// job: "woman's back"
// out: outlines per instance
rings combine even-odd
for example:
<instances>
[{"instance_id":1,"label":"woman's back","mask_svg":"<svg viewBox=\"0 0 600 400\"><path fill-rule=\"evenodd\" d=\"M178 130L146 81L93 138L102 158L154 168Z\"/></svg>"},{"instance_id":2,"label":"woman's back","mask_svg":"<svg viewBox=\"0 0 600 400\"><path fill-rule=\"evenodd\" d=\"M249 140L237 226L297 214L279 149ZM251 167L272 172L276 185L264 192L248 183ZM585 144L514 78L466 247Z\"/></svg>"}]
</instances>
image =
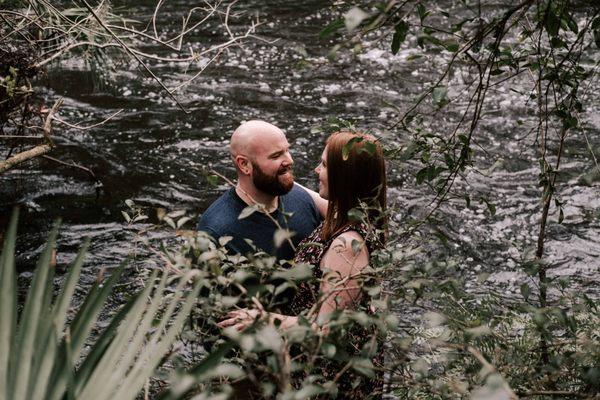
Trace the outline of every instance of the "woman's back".
<instances>
[{"instance_id":1,"label":"woman's back","mask_svg":"<svg viewBox=\"0 0 600 400\"><path fill-rule=\"evenodd\" d=\"M297 293L290 306L292 314L310 313L314 315L325 308L342 308L371 313L368 296L362 293L363 284L370 285L371 275L362 273L369 262L369 255L379 246L374 233L364 224L353 224L343 228L328 240L322 240L322 224L299 245L295 259L295 263L308 263L314 266L312 280L300 282ZM374 345L371 361L378 370L372 379L357 374L350 368L337 380L339 394L345 398L353 397L357 399L380 398L383 387L383 363L382 340L372 341L372 336L378 334L373 329L357 326L347 332L345 337L340 337L339 344L346 344L346 348L339 351L346 353L349 357L358 356L364 346L370 343ZM308 374L320 373L326 380L333 380L344 367L345 361L338 361L324 358L316 371L305 371L297 380ZM348 274L344 276L339 270L332 272L327 261L341 254L348 264ZM349 291L344 299L341 289L336 286L336 282L344 285ZM353 386L358 376L362 379L359 385ZM341 245L345 248L335 249Z\"/></svg>"}]
</instances>

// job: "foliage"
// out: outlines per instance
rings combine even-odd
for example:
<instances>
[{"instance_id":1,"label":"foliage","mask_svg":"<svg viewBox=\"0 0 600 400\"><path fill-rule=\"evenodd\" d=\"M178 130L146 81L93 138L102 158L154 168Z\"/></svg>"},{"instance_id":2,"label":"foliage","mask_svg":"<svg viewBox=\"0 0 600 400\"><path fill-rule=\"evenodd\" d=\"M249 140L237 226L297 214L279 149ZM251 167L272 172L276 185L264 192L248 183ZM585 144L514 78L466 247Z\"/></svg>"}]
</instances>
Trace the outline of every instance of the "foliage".
<instances>
[{"instance_id":1,"label":"foliage","mask_svg":"<svg viewBox=\"0 0 600 400\"><path fill-rule=\"evenodd\" d=\"M76 259L70 266L59 294L54 299L54 282L55 264L53 260L58 229L58 223L54 228L39 261L20 315L18 315L17 290L14 257L17 221L17 212L15 212L6 235L0 261L0 285L2 300L0 304L0 399L118 399L135 399L157 366L163 361L187 318L200 288L197 283L192 290L185 290L189 283L184 277L175 289L167 289L167 273L160 276L156 270L147 282L145 289L135 295L117 312L109 320L102 334L91 336L99 314L127 264L123 263L106 279L99 277L87 295L82 305L74 314L70 308L89 242L85 242Z\"/></svg>"},{"instance_id":2,"label":"foliage","mask_svg":"<svg viewBox=\"0 0 600 400\"><path fill-rule=\"evenodd\" d=\"M175 377L184 376L185 385L173 385L165 398L171 398L186 393L240 395L240 390L249 390L254 396L271 398L294 399L335 395L339 389L339 381L359 382L373 378L375 374L384 372L372 360L380 351L388 331L397 325L397 319L389 314L387 298L381 291L380 281L390 267L389 256L385 251L373 255L374 262L371 269L360 275L366 302L370 307L341 311L332 315L328 322L317 319L317 305L300 313L297 326L287 329L278 329L279 321L272 318L273 313L290 313L286 306L297 291L299 283L318 284L309 264L280 265L275 258L260 252L248 257L230 254L225 246L230 238L223 238L217 243L203 233L179 231L183 241L180 247L162 246L168 270L181 274L192 273L202 284L196 307L192 311L191 324L182 336L182 340L191 351L193 361L181 359L182 367L197 361L220 359L214 368L201 373L178 371L171 373ZM253 324L241 332L229 329L222 330L215 325L223 320L229 311L244 308L256 310L257 316ZM179 227L189 220L183 212L173 212L167 224ZM355 350L348 344L348 335L356 330L367 333L365 338L352 344L364 347ZM338 366L339 377L326 376L321 367L328 364Z\"/></svg>"}]
</instances>

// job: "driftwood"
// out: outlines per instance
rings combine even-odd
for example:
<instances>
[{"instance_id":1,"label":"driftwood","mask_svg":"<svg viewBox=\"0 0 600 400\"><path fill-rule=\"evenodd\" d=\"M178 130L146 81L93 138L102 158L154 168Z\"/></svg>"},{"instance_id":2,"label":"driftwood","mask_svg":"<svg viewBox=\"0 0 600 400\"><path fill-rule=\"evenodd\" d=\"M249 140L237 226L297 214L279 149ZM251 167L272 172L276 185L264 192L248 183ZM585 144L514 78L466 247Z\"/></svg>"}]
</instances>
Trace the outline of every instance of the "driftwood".
<instances>
[{"instance_id":1,"label":"driftwood","mask_svg":"<svg viewBox=\"0 0 600 400\"><path fill-rule=\"evenodd\" d=\"M39 145L31 149L17 154L4 161L0 161L0 175L15 166L33 158L40 156L49 152L53 148L48 144L42 144L44 145Z\"/></svg>"},{"instance_id":2,"label":"driftwood","mask_svg":"<svg viewBox=\"0 0 600 400\"><path fill-rule=\"evenodd\" d=\"M50 152L54 145L51 138L51 128L53 117L63 103L63 99L58 99L49 111L42 129L43 136L47 143L39 145L31 149L19 153L11 157L4 161L0 161L0 174L1 174L14 167L26 161Z\"/></svg>"}]
</instances>

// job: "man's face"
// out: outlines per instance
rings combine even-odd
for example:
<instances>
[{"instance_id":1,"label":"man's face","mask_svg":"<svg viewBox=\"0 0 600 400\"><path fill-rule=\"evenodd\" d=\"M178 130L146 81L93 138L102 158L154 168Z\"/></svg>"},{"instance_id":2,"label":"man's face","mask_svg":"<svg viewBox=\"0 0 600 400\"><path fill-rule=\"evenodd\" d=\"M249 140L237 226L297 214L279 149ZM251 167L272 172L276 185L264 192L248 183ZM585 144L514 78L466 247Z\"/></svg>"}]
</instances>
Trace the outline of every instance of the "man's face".
<instances>
[{"instance_id":1,"label":"man's face","mask_svg":"<svg viewBox=\"0 0 600 400\"><path fill-rule=\"evenodd\" d=\"M252 168L252 179L253 183L257 189L267 194L274 196L282 195L287 193L292 189L294 182L294 178L292 170L293 161L289 152L289 144L283 134L271 138L272 140L261 141L256 147L254 156L251 160Z\"/></svg>"}]
</instances>

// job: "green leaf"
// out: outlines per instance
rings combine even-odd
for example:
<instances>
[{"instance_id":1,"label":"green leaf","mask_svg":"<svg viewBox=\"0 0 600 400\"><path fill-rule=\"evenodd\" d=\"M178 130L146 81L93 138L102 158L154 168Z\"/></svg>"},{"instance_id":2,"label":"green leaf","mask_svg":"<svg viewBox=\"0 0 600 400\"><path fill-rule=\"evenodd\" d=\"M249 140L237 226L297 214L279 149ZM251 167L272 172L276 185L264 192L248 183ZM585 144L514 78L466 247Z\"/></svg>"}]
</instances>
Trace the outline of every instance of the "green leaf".
<instances>
[{"instance_id":1,"label":"green leaf","mask_svg":"<svg viewBox=\"0 0 600 400\"><path fill-rule=\"evenodd\" d=\"M131 298L117 313L111 320L109 325L102 333L93 346L90 352L78 370L75 379L76 385L74 390L78 393L87 382L91 374L97 366L99 361L114 338L121 323L136 303L143 292L140 292L131 297Z\"/></svg>"},{"instance_id":2,"label":"green leaf","mask_svg":"<svg viewBox=\"0 0 600 400\"><path fill-rule=\"evenodd\" d=\"M425 167L418 171L416 175L416 183L419 184L423 183L425 179L427 176L428 171L428 167Z\"/></svg>"},{"instance_id":3,"label":"green leaf","mask_svg":"<svg viewBox=\"0 0 600 400\"><path fill-rule=\"evenodd\" d=\"M337 19L328 24L324 29L320 31L319 36L322 39L336 32L345 26L345 23L344 19Z\"/></svg>"},{"instance_id":4,"label":"green leaf","mask_svg":"<svg viewBox=\"0 0 600 400\"><path fill-rule=\"evenodd\" d=\"M409 25L406 21L402 20L396 24L391 47L392 54L397 54L401 45L405 40L409 29Z\"/></svg>"},{"instance_id":5,"label":"green leaf","mask_svg":"<svg viewBox=\"0 0 600 400\"><path fill-rule=\"evenodd\" d=\"M287 229L277 229L275 233L274 234L274 242L275 248L279 248L283 243L289 239L291 239L295 234L295 232L293 232Z\"/></svg>"},{"instance_id":6,"label":"green leaf","mask_svg":"<svg viewBox=\"0 0 600 400\"><path fill-rule=\"evenodd\" d=\"M343 146L342 151L342 158L345 162L346 161L348 160L349 154L353 147L355 143L358 143L363 141L363 137L357 136L356 136L352 138Z\"/></svg>"},{"instance_id":7,"label":"green leaf","mask_svg":"<svg viewBox=\"0 0 600 400\"><path fill-rule=\"evenodd\" d=\"M447 88L443 86L438 86L433 89L432 94L434 104L441 108L449 102L447 98Z\"/></svg>"},{"instance_id":8,"label":"green leaf","mask_svg":"<svg viewBox=\"0 0 600 400\"><path fill-rule=\"evenodd\" d=\"M150 378L164 356L168 352L188 317L191 310L195 305L197 297L203 282L199 280L185 298L183 306L177 296L172 299L166 312L161 317L161 322L148 342L143 348L143 350L136 359L124 382L120 376L112 375L114 384L121 383L120 389L113 396L117 399L133 399L142 389L146 381ZM136 334L143 337L148 333L139 329ZM103 400L109 400L113 398L112 395ZM177 290L176 293L182 293L182 290ZM182 285L186 283L183 279ZM172 318L176 311L176 316ZM82 398L92 398L84 396Z\"/></svg>"},{"instance_id":9,"label":"green leaf","mask_svg":"<svg viewBox=\"0 0 600 400\"><path fill-rule=\"evenodd\" d=\"M579 30L577 23L571 14L567 14L563 16L563 21L565 21L567 26L573 33L578 34Z\"/></svg>"},{"instance_id":10,"label":"green leaf","mask_svg":"<svg viewBox=\"0 0 600 400\"><path fill-rule=\"evenodd\" d=\"M520 291L526 301L528 300L531 293L531 289L529 285L527 283L523 283L520 287Z\"/></svg>"},{"instance_id":11,"label":"green leaf","mask_svg":"<svg viewBox=\"0 0 600 400\"><path fill-rule=\"evenodd\" d=\"M293 399L296 400L302 400L306 399L313 398L318 395L327 393L327 390L321 386L312 383L308 383L295 393Z\"/></svg>"},{"instance_id":12,"label":"green leaf","mask_svg":"<svg viewBox=\"0 0 600 400\"><path fill-rule=\"evenodd\" d=\"M219 184L219 177L216 175L209 175L205 177L207 182L210 186L217 187Z\"/></svg>"},{"instance_id":13,"label":"green leaf","mask_svg":"<svg viewBox=\"0 0 600 400\"><path fill-rule=\"evenodd\" d=\"M90 239L86 238L75 260L69 265L67 277L60 292L53 308L53 320L56 325L56 331L57 337L60 337L65 323L70 302L75 290L76 285L79 279L85 256L90 244Z\"/></svg>"},{"instance_id":14,"label":"green leaf","mask_svg":"<svg viewBox=\"0 0 600 400\"><path fill-rule=\"evenodd\" d=\"M352 360L352 368L361 374L369 378L375 378L374 366L371 360L365 358L356 359Z\"/></svg>"},{"instance_id":15,"label":"green leaf","mask_svg":"<svg viewBox=\"0 0 600 400\"><path fill-rule=\"evenodd\" d=\"M544 26L550 37L554 37L557 36L560 28L561 22L557 15L555 14L553 9L549 7L546 13L546 17L545 21Z\"/></svg>"},{"instance_id":16,"label":"green leaf","mask_svg":"<svg viewBox=\"0 0 600 400\"><path fill-rule=\"evenodd\" d=\"M559 37L553 37L550 42L552 47L555 48L567 48L567 44Z\"/></svg>"},{"instance_id":17,"label":"green leaf","mask_svg":"<svg viewBox=\"0 0 600 400\"><path fill-rule=\"evenodd\" d=\"M43 343L43 349L44 355L42 362L34 373L36 377L32 386L29 397L34 398L42 398L47 388L48 382L54 366L56 356L58 352L58 340L61 336L66 322L68 310L80 275L86 252L89 247L90 241L87 237L75 260L71 264L68 269L68 274L51 312L49 316L52 324Z\"/></svg>"},{"instance_id":18,"label":"green leaf","mask_svg":"<svg viewBox=\"0 0 600 400\"><path fill-rule=\"evenodd\" d=\"M244 208L240 213L238 217L238 220L244 219L248 217L258 210L258 205L252 205Z\"/></svg>"},{"instance_id":19,"label":"green leaf","mask_svg":"<svg viewBox=\"0 0 600 400\"><path fill-rule=\"evenodd\" d=\"M12 399L25 399L29 386L29 380L33 379L30 372L35 368L34 363L35 345L42 340L41 336L46 333L45 327L39 328L42 321L41 314L49 312L49 304L44 304L48 288L51 284L54 269L51 265L52 256L55 246L59 223L57 222L50 234L48 241L42 254L39 259L20 320L17 336L17 351L14 360L13 368L14 374L12 379L14 383Z\"/></svg>"},{"instance_id":20,"label":"green leaf","mask_svg":"<svg viewBox=\"0 0 600 400\"><path fill-rule=\"evenodd\" d=\"M492 216L494 216L496 213L496 206L490 201L486 198L485 197L481 197L480 199L480 203L485 203L487 208L491 215Z\"/></svg>"},{"instance_id":21,"label":"green leaf","mask_svg":"<svg viewBox=\"0 0 600 400\"><path fill-rule=\"evenodd\" d=\"M304 263L296 263L290 268L283 270L279 270L273 273L273 278L278 279L283 279L297 281L305 280L311 278L313 275L313 268L310 264Z\"/></svg>"},{"instance_id":22,"label":"green leaf","mask_svg":"<svg viewBox=\"0 0 600 400\"><path fill-rule=\"evenodd\" d=\"M562 224L562 223L564 219L564 212L562 207L560 207L559 210L559 214L558 223L561 224Z\"/></svg>"},{"instance_id":23,"label":"green leaf","mask_svg":"<svg viewBox=\"0 0 600 400\"><path fill-rule=\"evenodd\" d=\"M422 23L425 22L424 21L430 13L421 2L417 5L417 9L421 24Z\"/></svg>"},{"instance_id":24,"label":"green leaf","mask_svg":"<svg viewBox=\"0 0 600 400\"><path fill-rule=\"evenodd\" d=\"M365 142L361 148L359 149L358 153L366 152L367 153L370 155L374 155L377 149L377 147L375 143L371 142Z\"/></svg>"},{"instance_id":25,"label":"green leaf","mask_svg":"<svg viewBox=\"0 0 600 400\"><path fill-rule=\"evenodd\" d=\"M364 11L358 7L354 7L344 14L344 22L346 29L350 32L359 26L362 22L364 20L369 17L369 14Z\"/></svg>"},{"instance_id":26,"label":"green leaf","mask_svg":"<svg viewBox=\"0 0 600 400\"><path fill-rule=\"evenodd\" d=\"M447 50L454 53L455 51L456 53L459 49L459 45L457 41L453 39L449 39L442 42L442 44L446 49Z\"/></svg>"},{"instance_id":27,"label":"green leaf","mask_svg":"<svg viewBox=\"0 0 600 400\"><path fill-rule=\"evenodd\" d=\"M11 354L14 350L15 333L17 324L16 299L16 289L17 285L14 260L15 246L17 230L17 224L19 211L16 207L13 211L9 225L5 235L2 251L0 258L0 393L1 397L7 400L10 398L10 380L8 379L10 358Z\"/></svg>"},{"instance_id":28,"label":"green leaf","mask_svg":"<svg viewBox=\"0 0 600 400\"><path fill-rule=\"evenodd\" d=\"M366 217L366 215L363 211L358 208L353 208L349 210L347 214L350 221L364 221Z\"/></svg>"},{"instance_id":29,"label":"green leaf","mask_svg":"<svg viewBox=\"0 0 600 400\"><path fill-rule=\"evenodd\" d=\"M335 344L331 343L324 343L321 347L321 351L326 357L331 359L332 358L336 355L337 350Z\"/></svg>"},{"instance_id":30,"label":"green leaf","mask_svg":"<svg viewBox=\"0 0 600 400\"><path fill-rule=\"evenodd\" d=\"M358 254L362 247L364 242L362 240L358 240L354 239L351 242L351 247L354 255Z\"/></svg>"},{"instance_id":31,"label":"green leaf","mask_svg":"<svg viewBox=\"0 0 600 400\"><path fill-rule=\"evenodd\" d=\"M75 359L67 360L64 357L68 354L77 359L81 350L96 320L96 318L100 310L105 303L112 288L123 272L128 260L123 261L104 282L97 281L91 289L86 297L83 304L79 309L70 327L70 349L65 349L66 342L62 342L58 358L55 364L50 380L53 384L48 387L48 393L46 393L46 399L51 400L57 400L62 399L67 387L70 371L62 367L68 363L75 364Z\"/></svg>"},{"instance_id":32,"label":"green leaf","mask_svg":"<svg viewBox=\"0 0 600 400\"><path fill-rule=\"evenodd\" d=\"M218 366L225 355L234 347L233 342L227 341L219 346L217 349L212 352L203 360L199 363L183 378L179 384L171 386L168 392L163 393L159 398L159 400L178 400L182 397L199 383L203 381L206 376L210 376L210 372Z\"/></svg>"}]
</instances>

